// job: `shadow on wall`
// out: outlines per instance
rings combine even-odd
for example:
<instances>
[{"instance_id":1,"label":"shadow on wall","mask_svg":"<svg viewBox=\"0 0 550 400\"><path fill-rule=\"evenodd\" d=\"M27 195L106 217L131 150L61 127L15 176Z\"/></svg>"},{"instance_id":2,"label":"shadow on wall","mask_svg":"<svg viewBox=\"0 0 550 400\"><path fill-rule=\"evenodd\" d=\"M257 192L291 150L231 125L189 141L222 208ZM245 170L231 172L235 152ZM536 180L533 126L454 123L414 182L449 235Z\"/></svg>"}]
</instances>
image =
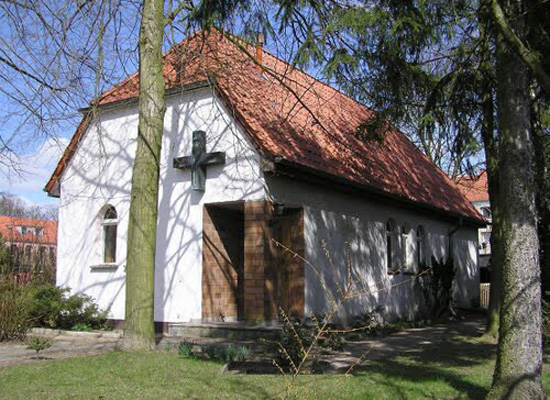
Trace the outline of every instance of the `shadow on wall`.
<instances>
[{"instance_id":1,"label":"shadow on wall","mask_svg":"<svg viewBox=\"0 0 550 400\"><path fill-rule=\"evenodd\" d=\"M251 146L235 124L228 119L228 110L222 110L218 100L209 101L211 94L208 90L182 94L183 101L176 97L167 100L168 105L160 164L159 210L155 267L155 314L156 320L200 318L201 292L202 222L202 203L259 197L263 197L263 187L257 166L257 157ZM64 252L61 258L64 267L58 276L60 285L72 287L75 292L85 292L96 299L103 308L114 306L118 313L116 318L123 318L126 251L132 171L136 145L137 115L135 107L101 112L81 139L78 149L63 177L61 216L64 232ZM191 150L191 132L197 128L207 131L207 151L227 151L226 165L208 168L206 193L189 189L191 176L189 172L174 169L171 162L174 157L189 154ZM90 266L101 263L101 229L98 219L101 209L107 204L112 204L119 213L119 227L117 235L117 269L109 271L90 271Z\"/></svg>"},{"instance_id":2,"label":"shadow on wall","mask_svg":"<svg viewBox=\"0 0 550 400\"><path fill-rule=\"evenodd\" d=\"M337 315L338 322L349 323L357 316L361 316L382 305L384 317L390 320L400 318L411 320L427 316L429 312L422 289L415 275L418 269L405 271L396 275L388 275L385 263L386 257L385 224L381 222L363 220L357 217L309 208L306 220L306 245L309 250L308 260L310 264L306 266L306 315L328 313L331 308L330 298L339 299L344 287L350 283L354 295L344 303ZM466 298L479 289L476 283L476 269L474 263L469 259L471 247L475 245L466 236L457 246L461 247L459 274L464 274L454 283L458 291L454 297L460 299ZM438 255L447 253L445 240L432 240L430 254Z\"/></svg>"},{"instance_id":3,"label":"shadow on wall","mask_svg":"<svg viewBox=\"0 0 550 400\"><path fill-rule=\"evenodd\" d=\"M135 129L135 122L130 116L130 111L123 113L106 113L92 122L78 146L78 153L72 159L63 176L60 210L60 240L58 252L59 267L57 277L57 285L71 288L73 293L85 293L93 297L103 309L111 309L114 303L124 298L124 289L128 210L127 204L130 196L131 167L133 163L133 149L135 149L135 140L132 135L110 135L108 127L116 121L121 131ZM91 271L90 267L103 263L101 222L102 212L107 204L114 206L118 214L117 246L116 259L118 267L114 270L106 271Z\"/></svg>"},{"instance_id":4,"label":"shadow on wall","mask_svg":"<svg viewBox=\"0 0 550 400\"><path fill-rule=\"evenodd\" d=\"M476 248L477 238L477 233L472 230L474 232L458 232L455 238L453 236L453 254L457 271L456 279L453 288L453 298L456 299L456 306L464 308L474 308L479 306L480 302L480 270L476 262L478 253Z\"/></svg>"}]
</instances>

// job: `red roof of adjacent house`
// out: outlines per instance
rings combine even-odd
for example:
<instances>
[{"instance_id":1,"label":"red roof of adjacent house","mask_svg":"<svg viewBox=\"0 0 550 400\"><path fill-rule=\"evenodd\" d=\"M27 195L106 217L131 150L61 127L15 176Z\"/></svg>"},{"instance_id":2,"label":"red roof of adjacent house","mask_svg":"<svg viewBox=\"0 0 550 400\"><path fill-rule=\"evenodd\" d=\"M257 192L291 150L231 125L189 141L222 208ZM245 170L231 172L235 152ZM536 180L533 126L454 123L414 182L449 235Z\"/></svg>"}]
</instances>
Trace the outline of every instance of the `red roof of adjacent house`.
<instances>
[{"instance_id":1,"label":"red roof of adjacent house","mask_svg":"<svg viewBox=\"0 0 550 400\"><path fill-rule=\"evenodd\" d=\"M409 141L403 134L396 130L386 133L383 142L361 140L356 134L358 127L373 116L373 111L349 97L265 51L261 52L263 73L254 61L254 47L233 36L214 30L208 33L203 31L196 33L165 54L163 71L167 88L175 88L208 80L234 116L244 127L261 155L269 159L281 158L286 161L402 199L477 221L482 219L473 207L456 188L453 182ZM135 98L139 93L139 76L134 74L102 95L96 103L102 105ZM47 192L51 192L75 150L89 122L85 116L46 187Z\"/></svg>"},{"instance_id":2,"label":"red roof of adjacent house","mask_svg":"<svg viewBox=\"0 0 550 400\"><path fill-rule=\"evenodd\" d=\"M470 202L474 202L489 201L488 186L487 175L486 170L482 170L480 174L476 176L467 176L457 179L457 186L463 194Z\"/></svg>"},{"instance_id":3,"label":"red roof of adjacent house","mask_svg":"<svg viewBox=\"0 0 550 400\"><path fill-rule=\"evenodd\" d=\"M0 216L0 235L5 242L12 243L27 243L50 244L56 245L57 240L57 222L53 221L31 219L7 216ZM27 229L28 233L24 235L18 231L17 227L27 227ZM42 234L38 235L34 229L28 229L29 228L43 228Z\"/></svg>"}]
</instances>

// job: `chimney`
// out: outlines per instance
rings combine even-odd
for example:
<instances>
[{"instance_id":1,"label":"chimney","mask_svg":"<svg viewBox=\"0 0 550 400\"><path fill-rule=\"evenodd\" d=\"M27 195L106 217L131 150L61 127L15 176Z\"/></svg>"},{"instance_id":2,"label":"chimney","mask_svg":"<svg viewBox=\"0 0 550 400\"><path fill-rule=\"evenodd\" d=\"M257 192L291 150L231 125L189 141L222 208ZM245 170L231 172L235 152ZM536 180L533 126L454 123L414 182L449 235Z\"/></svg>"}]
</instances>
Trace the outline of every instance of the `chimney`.
<instances>
[{"instance_id":1,"label":"chimney","mask_svg":"<svg viewBox=\"0 0 550 400\"><path fill-rule=\"evenodd\" d=\"M263 64L263 40L262 35L260 32L257 37L256 54L256 61L258 65L257 66L258 69L261 73L262 69L261 67Z\"/></svg>"}]
</instances>

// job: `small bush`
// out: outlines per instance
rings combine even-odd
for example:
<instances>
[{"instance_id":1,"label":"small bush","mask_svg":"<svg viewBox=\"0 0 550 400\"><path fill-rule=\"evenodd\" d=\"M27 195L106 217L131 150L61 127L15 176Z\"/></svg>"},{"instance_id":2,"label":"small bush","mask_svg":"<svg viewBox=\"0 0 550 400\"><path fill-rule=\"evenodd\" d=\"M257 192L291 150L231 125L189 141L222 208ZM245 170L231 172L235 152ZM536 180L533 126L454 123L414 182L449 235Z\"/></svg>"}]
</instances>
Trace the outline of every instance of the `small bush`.
<instances>
[{"instance_id":1,"label":"small bush","mask_svg":"<svg viewBox=\"0 0 550 400\"><path fill-rule=\"evenodd\" d=\"M240 362L244 362L248 360L250 357L252 353L251 349L246 346L242 345L244 346L239 347L236 356L236 360Z\"/></svg>"},{"instance_id":2,"label":"small bush","mask_svg":"<svg viewBox=\"0 0 550 400\"><path fill-rule=\"evenodd\" d=\"M29 288L30 292L30 299L29 312L31 317L37 326L55 329L71 329L76 326L81 326L86 325L91 329L109 329L106 319L107 315L107 311L101 311L89 296L76 294L68 296L69 288L61 288L48 284L38 286Z\"/></svg>"},{"instance_id":3,"label":"small bush","mask_svg":"<svg viewBox=\"0 0 550 400\"><path fill-rule=\"evenodd\" d=\"M374 309L363 313L362 315L355 317L352 324L352 329L360 331L370 335L377 335L383 333L385 325L384 320L382 316L384 309L382 306L379 306Z\"/></svg>"},{"instance_id":4,"label":"small bush","mask_svg":"<svg viewBox=\"0 0 550 400\"><path fill-rule=\"evenodd\" d=\"M456 274L456 270L453 259L449 257L445 262L443 259L439 260L432 256L432 264L431 268L424 266L421 267L420 278L416 280L422 291L431 316L438 319L447 313L453 314L452 287Z\"/></svg>"},{"instance_id":5,"label":"small bush","mask_svg":"<svg viewBox=\"0 0 550 400\"><path fill-rule=\"evenodd\" d=\"M546 294L542 299L542 329L543 341L545 345L550 344L550 299Z\"/></svg>"},{"instance_id":6,"label":"small bush","mask_svg":"<svg viewBox=\"0 0 550 400\"><path fill-rule=\"evenodd\" d=\"M189 358L194 356L193 347L194 349L194 344L190 342L184 341L183 341L178 344L177 351L178 349L178 354L180 357Z\"/></svg>"},{"instance_id":7,"label":"small bush","mask_svg":"<svg viewBox=\"0 0 550 400\"><path fill-rule=\"evenodd\" d=\"M28 342L28 344L27 349L36 351L36 357L38 357L40 351L46 350L47 349L51 347L53 343L53 340L49 338L37 336L36 337L32 337Z\"/></svg>"},{"instance_id":8,"label":"small bush","mask_svg":"<svg viewBox=\"0 0 550 400\"><path fill-rule=\"evenodd\" d=\"M298 366L304 357L307 349L311 344L313 340L313 332L312 327L306 325L303 320L293 319L284 324L279 340L274 346L275 362L282 368L288 368L292 366Z\"/></svg>"},{"instance_id":9,"label":"small bush","mask_svg":"<svg viewBox=\"0 0 550 400\"><path fill-rule=\"evenodd\" d=\"M207 358L213 360L217 359L219 356L219 350L217 346L209 345L207 345L202 348L202 351L205 356L206 355Z\"/></svg>"},{"instance_id":10,"label":"small bush","mask_svg":"<svg viewBox=\"0 0 550 400\"><path fill-rule=\"evenodd\" d=\"M72 331L85 332L90 332L93 330L91 326L89 324L85 323L76 323L71 329Z\"/></svg>"},{"instance_id":11,"label":"small bush","mask_svg":"<svg viewBox=\"0 0 550 400\"><path fill-rule=\"evenodd\" d=\"M222 348L221 357L222 360L227 362L231 362L235 360L238 354L238 349L232 344L230 344L230 345L224 348Z\"/></svg>"},{"instance_id":12,"label":"small bush","mask_svg":"<svg viewBox=\"0 0 550 400\"><path fill-rule=\"evenodd\" d=\"M319 345L324 349L336 351L344 351L344 343L341 335L334 331L330 328L328 328L325 334L319 338Z\"/></svg>"},{"instance_id":13,"label":"small bush","mask_svg":"<svg viewBox=\"0 0 550 400\"><path fill-rule=\"evenodd\" d=\"M245 346L238 348L233 345L234 344L230 344L226 347L217 345L207 345L202 348L202 353L204 358L211 360L215 360L227 362L232 362L236 360L241 361L246 361L252 352Z\"/></svg>"},{"instance_id":14,"label":"small bush","mask_svg":"<svg viewBox=\"0 0 550 400\"><path fill-rule=\"evenodd\" d=\"M28 305L29 301L27 288L8 280L0 281L0 341L11 340L19 340L23 339L32 326L33 322L28 309Z\"/></svg>"}]
</instances>

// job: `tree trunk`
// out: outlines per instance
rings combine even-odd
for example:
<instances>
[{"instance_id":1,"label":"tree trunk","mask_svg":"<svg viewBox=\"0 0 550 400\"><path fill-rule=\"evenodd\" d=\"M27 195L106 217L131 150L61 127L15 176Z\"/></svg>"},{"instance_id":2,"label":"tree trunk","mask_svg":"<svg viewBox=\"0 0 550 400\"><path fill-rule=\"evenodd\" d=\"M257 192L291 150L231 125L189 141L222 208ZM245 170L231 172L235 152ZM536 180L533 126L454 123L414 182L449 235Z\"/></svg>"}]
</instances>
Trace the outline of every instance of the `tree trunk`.
<instances>
[{"instance_id":1,"label":"tree trunk","mask_svg":"<svg viewBox=\"0 0 550 400\"><path fill-rule=\"evenodd\" d=\"M126 294L126 301L123 344L125 350L151 350L155 348L154 325L154 277L159 178L159 162L161 149L165 108L165 90L162 69L163 17L163 0L144 0L139 42L140 61L139 70L140 87L139 104L139 121L136 153L133 169L128 235Z\"/></svg>"},{"instance_id":2,"label":"tree trunk","mask_svg":"<svg viewBox=\"0 0 550 400\"><path fill-rule=\"evenodd\" d=\"M537 207L539 215L539 239L540 247L539 251L541 270L542 291L543 299L547 294L550 289L550 136L544 134L544 130L550 128L544 125L541 107L543 107L539 100L534 99L532 111L532 120L535 144L536 174L536 180L538 192Z\"/></svg>"},{"instance_id":3,"label":"tree trunk","mask_svg":"<svg viewBox=\"0 0 550 400\"><path fill-rule=\"evenodd\" d=\"M533 141L530 123L529 73L525 66L510 49L501 34L497 34L497 87L500 171L499 175L501 207L499 222L503 241L502 298L498 350L493 383L488 398L531 399L544 399L544 391L541 381L542 359L540 271L539 265L533 166ZM521 36L523 32L522 16L524 11L521 0L508 0L503 2L503 8L507 15L514 15L514 31Z\"/></svg>"},{"instance_id":4,"label":"tree trunk","mask_svg":"<svg viewBox=\"0 0 550 400\"><path fill-rule=\"evenodd\" d=\"M502 236L501 229L502 225L499 221L501 211L500 209L498 195L498 184L494 184L492 189L489 181L489 196L491 204L492 216L492 229L490 241L491 247L491 255L490 264L491 274L489 307L487 314L486 335L496 338L498 337L500 313L502 294L502 269L503 259Z\"/></svg>"},{"instance_id":5,"label":"tree trunk","mask_svg":"<svg viewBox=\"0 0 550 400\"><path fill-rule=\"evenodd\" d=\"M491 276L490 296L489 307L487 317L486 334L495 338L498 336L499 321L499 315L502 293L502 243L500 230L501 224L499 221L500 213L498 167L498 142L495 135L494 116L494 105L493 92L491 78L488 71L485 71L483 90L482 109L483 120L481 132L484 144L486 163L486 170L488 182L488 191L492 214L491 251L491 258L490 262Z\"/></svg>"}]
</instances>

